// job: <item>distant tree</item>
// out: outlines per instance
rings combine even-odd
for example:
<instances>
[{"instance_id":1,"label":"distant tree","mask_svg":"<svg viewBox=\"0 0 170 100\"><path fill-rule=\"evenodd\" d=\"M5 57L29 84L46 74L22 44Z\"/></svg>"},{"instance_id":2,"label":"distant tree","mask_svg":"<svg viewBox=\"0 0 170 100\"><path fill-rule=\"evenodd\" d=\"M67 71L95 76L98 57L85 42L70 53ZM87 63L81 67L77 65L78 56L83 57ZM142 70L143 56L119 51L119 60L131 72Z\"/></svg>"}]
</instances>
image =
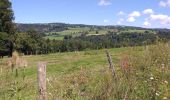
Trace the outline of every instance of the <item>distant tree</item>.
<instances>
[{"instance_id":1,"label":"distant tree","mask_svg":"<svg viewBox=\"0 0 170 100\"><path fill-rule=\"evenodd\" d=\"M8 52L9 55L13 55L12 54L14 48L15 38L14 40L15 30L15 26L13 22L14 18L13 14L14 16L11 6L11 2L8 0L0 0L0 35L1 39L3 37L1 44L0 43L1 49L2 47L3 46L4 49L5 47L5 51L3 50L0 52ZM6 45L1 45L2 44L5 43L5 44Z\"/></svg>"},{"instance_id":2,"label":"distant tree","mask_svg":"<svg viewBox=\"0 0 170 100\"><path fill-rule=\"evenodd\" d=\"M109 31L106 33L111 34L114 32Z\"/></svg>"},{"instance_id":3,"label":"distant tree","mask_svg":"<svg viewBox=\"0 0 170 100\"><path fill-rule=\"evenodd\" d=\"M41 38L42 36L43 38L43 34L38 32L34 29L31 29L27 31L27 34L32 38L36 40Z\"/></svg>"},{"instance_id":4,"label":"distant tree","mask_svg":"<svg viewBox=\"0 0 170 100\"><path fill-rule=\"evenodd\" d=\"M15 44L16 42L15 48L16 50L25 54L28 54L26 53L30 50L31 46L31 43L32 39L31 38L28 34L24 33L16 33L15 37L16 35Z\"/></svg>"},{"instance_id":5,"label":"distant tree","mask_svg":"<svg viewBox=\"0 0 170 100\"><path fill-rule=\"evenodd\" d=\"M0 56L4 56L5 52L6 54L8 50L6 45L8 42L8 34L4 33L5 32L0 32Z\"/></svg>"},{"instance_id":6,"label":"distant tree","mask_svg":"<svg viewBox=\"0 0 170 100\"><path fill-rule=\"evenodd\" d=\"M147 31L146 29L145 33L149 33L148 29Z\"/></svg>"},{"instance_id":7,"label":"distant tree","mask_svg":"<svg viewBox=\"0 0 170 100\"><path fill-rule=\"evenodd\" d=\"M99 31L96 31L96 34L99 34Z\"/></svg>"},{"instance_id":8,"label":"distant tree","mask_svg":"<svg viewBox=\"0 0 170 100\"><path fill-rule=\"evenodd\" d=\"M65 35L64 38L64 40L67 40L72 38L72 36L70 35Z\"/></svg>"},{"instance_id":9,"label":"distant tree","mask_svg":"<svg viewBox=\"0 0 170 100\"><path fill-rule=\"evenodd\" d=\"M41 49L41 45L44 45L41 43L45 43L44 42L43 34L36 31L37 30L31 29L28 31L27 32L27 33L30 37L29 41L29 45L30 49L28 50L32 53L30 54L37 54L37 52L40 52L42 48Z\"/></svg>"},{"instance_id":10,"label":"distant tree","mask_svg":"<svg viewBox=\"0 0 170 100\"><path fill-rule=\"evenodd\" d=\"M94 31L94 27L90 27L90 30L88 31Z\"/></svg>"},{"instance_id":11,"label":"distant tree","mask_svg":"<svg viewBox=\"0 0 170 100\"><path fill-rule=\"evenodd\" d=\"M84 34L86 34L86 35L90 33L87 31L85 31Z\"/></svg>"}]
</instances>

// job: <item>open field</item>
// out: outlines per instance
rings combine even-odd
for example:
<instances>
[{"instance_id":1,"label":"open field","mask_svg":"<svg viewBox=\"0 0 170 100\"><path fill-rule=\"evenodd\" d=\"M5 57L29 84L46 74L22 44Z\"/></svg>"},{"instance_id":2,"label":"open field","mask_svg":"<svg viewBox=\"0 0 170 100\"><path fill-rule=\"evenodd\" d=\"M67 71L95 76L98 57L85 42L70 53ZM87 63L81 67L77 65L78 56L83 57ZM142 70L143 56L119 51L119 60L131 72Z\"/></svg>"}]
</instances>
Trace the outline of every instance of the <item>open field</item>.
<instances>
[{"instance_id":1,"label":"open field","mask_svg":"<svg viewBox=\"0 0 170 100\"><path fill-rule=\"evenodd\" d=\"M81 70L94 70L94 72L98 72L101 69L107 69L108 67L106 55L105 56L104 50L99 50L101 51L89 51L79 52L59 53L46 55L30 56L26 56L23 58L27 60L29 64L28 68L26 68L25 72L25 76L26 76L25 80L22 80L22 70L20 71L19 78L15 78L15 73L13 73L8 69L6 70L7 66L4 65L8 58L3 59L3 61L1 58L1 75L0 73L1 80L0 89L1 89L0 93L0 97L1 99L5 98L6 100L9 99L14 99L21 98L29 100L32 99L32 100L37 98L37 63L40 61L44 61L48 63L47 66L47 76L50 80L51 82L54 78L55 79L54 83L47 83L48 87L48 89L53 89L54 88L64 84L63 81L65 81L65 78L75 74L75 75L81 72ZM114 62L118 62L118 55L126 50L125 48L121 48L119 49L110 49L114 58L113 57ZM49 93L57 91L55 90L47 90L49 91ZM49 84L56 84L55 86L51 87L51 85ZM19 84L14 82L19 81ZM19 91L18 88L23 88ZM6 72L4 74L4 71L8 71ZM49 97L50 99L50 94Z\"/></svg>"},{"instance_id":2,"label":"open field","mask_svg":"<svg viewBox=\"0 0 170 100\"><path fill-rule=\"evenodd\" d=\"M54 40L52 39L59 40L63 40L64 38L64 36L60 35L53 35L51 36L46 36L45 39L47 39Z\"/></svg>"},{"instance_id":3,"label":"open field","mask_svg":"<svg viewBox=\"0 0 170 100\"><path fill-rule=\"evenodd\" d=\"M116 68L116 72L118 77L118 83L115 83L109 70L107 59L105 52L105 50L98 50L77 52L59 53L45 55L29 56L22 57L28 61L28 67L23 72L23 69L19 69L19 76L15 78L15 72L12 72L10 68L7 67L5 63L7 62L8 58L1 59L0 62L0 96L0 100L16 100L20 99L25 100L34 100L38 98L37 83L37 62L42 61L47 62L47 95L49 100L62 99L67 99L86 100L91 99L95 100L118 99L128 98L131 100L135 98L138 99L145 99L150 100L154 98L158 100L162 98L170 98L170 83L169 79L170 75L169 67L169 56L163 57L162 52L169 55L168 49L160 49L164 51L155 53L160 57L158 60L159 64L165 67L167 69L162 73L162 68L155 68L156 64L152 64L146 60L146 58L142 55L146 52L144 47L135 47L133 48L125 48L109 49L114 64ZM134 69L131 74L131 72L122 72L121 69L120 64L122 57L126 57L129 54L134 57L133 61L128 63L132 63L133 67L140 67L138 68L131 68ZM154 52L153 55L147 55L147 58L155 56ZM143 70L144 66L149 67L147 70ZM160 48L153 48L156 50ZM120 86L114 86L118 84ZM160 71L156 71L160 69ZM161 47L164 48L164 46ZM128 95L128 97L125 96Z\"/></svg>"},{"instance_id":4,"label":"open field","mask_svg":"<svg viewBox=\"0 0 170 100\"><path fill-rule=\"evenodd\" d=\"M107 34L109 32L116 32L119 30L113 29L106 29L108 28L103 29L99 29L93 28L95 29L91 29L88 27L85 27L81 28L68 28L68 30L66 30L59 32L55 32L45 33L49 36L44 37L47 39L54 40L52 39L59 40L63 40L64 36L69 35L71 35L73 37L79 36L83 33L87 33L86 35L90 36L91 35L100 35ZM129 33L143 33L147 30L128 29L127 30L123 30L117 33L126 33L124 32ZM149 31L147 32L154 33L154 31L153 31Z\"/></svg>"}]
</instances>

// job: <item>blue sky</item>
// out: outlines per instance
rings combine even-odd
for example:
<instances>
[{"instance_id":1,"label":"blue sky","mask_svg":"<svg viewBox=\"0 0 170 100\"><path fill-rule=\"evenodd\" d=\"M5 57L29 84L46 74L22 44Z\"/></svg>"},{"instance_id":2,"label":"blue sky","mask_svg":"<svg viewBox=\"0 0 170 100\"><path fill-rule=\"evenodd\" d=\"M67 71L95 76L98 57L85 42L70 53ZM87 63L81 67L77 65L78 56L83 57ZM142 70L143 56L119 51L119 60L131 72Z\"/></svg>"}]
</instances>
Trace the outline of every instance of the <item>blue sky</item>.
<instances>
[{"instance_id":1,"label":"blue sky","mask_svg":"<svg viewBox=\"0 0 170 100\"><path fill-rule=\"evenodd\" d=\"M102 25L123 25L134 26L158 28L170 28L170 0L11 0L15 16L15 22L24 23L41 23L60 22L78 24L83 24Z\"/></svg>"}]
</instances>

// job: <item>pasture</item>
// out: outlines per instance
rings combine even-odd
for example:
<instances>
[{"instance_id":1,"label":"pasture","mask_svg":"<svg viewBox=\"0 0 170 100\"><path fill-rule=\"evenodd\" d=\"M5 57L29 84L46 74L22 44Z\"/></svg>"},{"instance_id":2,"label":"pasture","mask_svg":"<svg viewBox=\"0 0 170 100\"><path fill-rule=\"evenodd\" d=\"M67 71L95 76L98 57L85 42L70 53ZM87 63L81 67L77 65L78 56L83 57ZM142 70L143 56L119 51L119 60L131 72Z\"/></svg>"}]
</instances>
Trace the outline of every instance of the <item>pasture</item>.
<instances>
[{"instance_id":1,"label":"pasture","mask_svg":"<svg viewBox=\"0 0 170 100\"><path fill-rule=\"evenodd\" d=\"M113 63L116 69L117 79L113 78L109 70L109 66L105 52L105 50L89 50L78 52L57 53L53 54L28 56L23 56L24 59L28 61L28 66L23 70L22 68L18 70L18 77L15 76L15 71L12 72L10 67L6 65L8 58L0 59L0 100L35 100L38 98L37 79L37 65L39 61L47 62L47 96L48 100L97 100L102 100L115 99L113 100L128 99L132 100L136 99L138 100L145 99L149 100L154 99L158 100L163 99L170 99L170 74L169 63L170 59L169 44L163 45L161 44L157 46L150 46L148 51L145 47L137 47L117 48L108 50L112 57ZM123 67L121 62L128 64L127 69ZM127 58L129 60L123 60ZM149 55L147 54L149 51ZM157 62L154 61L157 60Z\"/></svg>"},{"instance_id":2,"label":"pasture","mask_svg":"<svg viewBox=\"0 0 170 100\"><path fill-rule=\"evenodd\" d=\"M66 30L59 32L54 32L46 33L47 36L44 38L47 39L54 40L52 39L59 40L63 40L64 38L64 36L69 35L73 36L71 37L76 37L81 35L82 33L86 33L87 36L94 35L101 35L108 34L108 32L114 32L123 33L127 32L125 33L143 33L147 30L130 29L124 30L122 30L119 32L118 31L117 29L109 29L105 28L101 29L95 29L97 28L92 29L88 27L85 27L81 28L68 28L68 30ZM154 33L154 31L147 31L150 33Z\"/></svg>"}]
</instances>

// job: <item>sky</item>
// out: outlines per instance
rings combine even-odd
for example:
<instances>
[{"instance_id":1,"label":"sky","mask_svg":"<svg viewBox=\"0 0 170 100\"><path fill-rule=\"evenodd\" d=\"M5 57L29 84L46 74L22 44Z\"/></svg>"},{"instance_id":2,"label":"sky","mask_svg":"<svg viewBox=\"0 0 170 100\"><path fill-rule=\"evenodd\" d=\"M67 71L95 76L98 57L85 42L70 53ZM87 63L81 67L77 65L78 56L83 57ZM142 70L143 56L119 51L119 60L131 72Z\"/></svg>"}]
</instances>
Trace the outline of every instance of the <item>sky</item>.
<instances>
[{"instance_id":1,"label":"sky","mask_svg":"<svg viewBox=\"0 0 170 100\"><path fill-rule=\"evenodd\" d=\"M170 28L170 0L10 0L12 3L12 8L14 12L15 18L15 22L20 23L43 23L60 22L74 24L79 24L100 25L117 25L136 26L148 28Z\"/></svg>"}]
</instances>

